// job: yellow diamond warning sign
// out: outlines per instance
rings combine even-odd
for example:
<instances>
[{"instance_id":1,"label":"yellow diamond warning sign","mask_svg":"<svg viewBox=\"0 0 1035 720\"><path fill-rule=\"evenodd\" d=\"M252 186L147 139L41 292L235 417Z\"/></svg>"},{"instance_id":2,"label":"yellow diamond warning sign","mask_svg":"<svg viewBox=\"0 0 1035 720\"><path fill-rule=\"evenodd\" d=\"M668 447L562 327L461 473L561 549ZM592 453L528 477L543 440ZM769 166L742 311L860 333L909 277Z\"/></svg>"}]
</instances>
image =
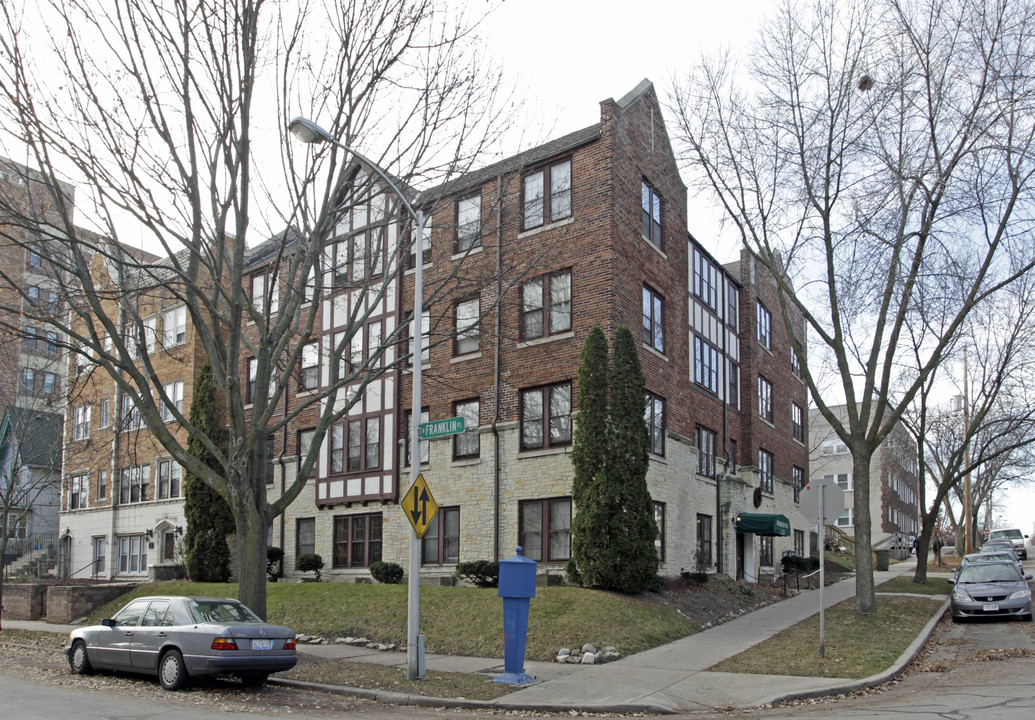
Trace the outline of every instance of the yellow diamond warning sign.
<instances>
[{"instance_id":1,"label":"yellow diamond warning sign","mask_svg":"<svg viewBox=\"0 0 1035 720\"><path fill-rule=\"evenodd\" d=\"M438 506L433 497L422 473L421 472L404 497L402 503L403 511L414 529L416 536L421 539L430 525L438 511Z\"/></svg>"}]
</instances>

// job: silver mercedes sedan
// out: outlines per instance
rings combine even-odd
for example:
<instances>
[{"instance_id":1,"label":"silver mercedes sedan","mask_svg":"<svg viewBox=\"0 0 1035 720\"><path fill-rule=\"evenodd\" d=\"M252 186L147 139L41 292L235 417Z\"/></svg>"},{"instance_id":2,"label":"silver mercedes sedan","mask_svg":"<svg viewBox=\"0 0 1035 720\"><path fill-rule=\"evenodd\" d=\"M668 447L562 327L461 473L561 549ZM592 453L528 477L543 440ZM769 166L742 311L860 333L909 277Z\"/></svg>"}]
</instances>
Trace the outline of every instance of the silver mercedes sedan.
<instances>
[{"instance_id":1,"label":"silver mercedes sedan","mask_svg":"<svg viewBox=\"0 0 1035 720\"><path fill-rule=\"evenodd\" d=\"M102 620L101 624L77 629L70 634L66 653L72 673L86 674L99 669L127 671L157 676L163 688L173 691L182 688L193 678L222 674L237 675L246 685L258 687L265 683L269 674L290 669L296 664L295 633L289 628L265 623L246 606L235 600L215 598L172 596L141 597L130 602L111 618Z\"/></svg>"}]
</instances>

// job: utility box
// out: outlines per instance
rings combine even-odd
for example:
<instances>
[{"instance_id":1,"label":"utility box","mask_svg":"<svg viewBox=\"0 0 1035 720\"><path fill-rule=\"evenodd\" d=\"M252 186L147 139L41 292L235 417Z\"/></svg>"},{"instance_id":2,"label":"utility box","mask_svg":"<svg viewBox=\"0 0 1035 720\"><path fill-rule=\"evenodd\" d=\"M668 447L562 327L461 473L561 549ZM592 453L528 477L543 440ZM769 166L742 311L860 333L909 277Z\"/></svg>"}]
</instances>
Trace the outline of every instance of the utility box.
<instances>
[{"instance_id":1,"label":"utility box","mask_svg":"<svg viewBox=\"0 0 1035 720\"><path fill-rule=\"evenodd\" d=\"M523 556L520 545L516 550L516 556L499 561L499 587L498 594L503 600L505 671L494 678L495 682L519 685L533 682L536 678L524 673L524 660L526 645L530 599L536 595L536 573L537 563Z\"/></svg>"}]
</instances>

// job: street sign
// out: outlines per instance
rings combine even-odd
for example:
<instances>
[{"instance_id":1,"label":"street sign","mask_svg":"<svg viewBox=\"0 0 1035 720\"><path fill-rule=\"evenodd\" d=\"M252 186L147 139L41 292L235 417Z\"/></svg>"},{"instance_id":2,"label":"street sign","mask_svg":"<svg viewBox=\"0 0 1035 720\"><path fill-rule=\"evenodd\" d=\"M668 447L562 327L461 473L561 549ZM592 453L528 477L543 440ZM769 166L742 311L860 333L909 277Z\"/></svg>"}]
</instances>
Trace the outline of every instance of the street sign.
<instances>
[{"instance_id":1,"label":"street sign","mask_svg":"<svg viewBox=\"0 0 1035 720\"><path fill-rule=\"evenodd\" d=\"M799 500L800 511L807 519L822 526L832 523L845 510L845 491L830 478L820 478L811 481L800 491ZM825 517L820 518L820 494L822 490L823 496L823 508Z\"/></svg>"},{"instance_id":2,"label":"street sign","mask_svg":"<svg viewBox=\"0 0 1035 720\"><path fill-rule=\"evenodd\" d=\"M420 438L423 440L449 435L463 433L465 430L465 419L462 417L451 418L422 423L420 427Z\"/></svg>"},{"instance_id":3,"label":"street sign","mask_svg":"<svg viewBox=\"0 0 1035 720\"><path fill-rule=\"evenodd\" d=\"M438 506L433 497L422 473L421 472L402 500L402 507L406 516L413 528L418 539L422 539L438 510Z\"/></svg>"}]
</instances>

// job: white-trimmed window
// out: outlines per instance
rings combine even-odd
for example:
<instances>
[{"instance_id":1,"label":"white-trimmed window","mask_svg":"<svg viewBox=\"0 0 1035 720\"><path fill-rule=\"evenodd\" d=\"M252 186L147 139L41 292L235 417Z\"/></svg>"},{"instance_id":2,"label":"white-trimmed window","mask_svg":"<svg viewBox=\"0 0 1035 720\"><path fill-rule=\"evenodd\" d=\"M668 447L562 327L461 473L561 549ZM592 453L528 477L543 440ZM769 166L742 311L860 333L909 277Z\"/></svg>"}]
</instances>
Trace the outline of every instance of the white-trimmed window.
<instances>
[{"instance_id":1,"label":"white-trimmed window","mask_svg":"<svg viewBox=\"0 0 1035 720\"><path fill-rule=\"evenodd\" d=\"M481 195L477 195L459 200L456 207L457 217L457 238L455 251L459 253L468 251L480 245L481 227Z\"/></svg>"},{"instance_id":2,"label":"white-trimmed window","mask_svg":"<svg viewBox=\"0 0 1035 720\"><path fill-rule=\"evenodd\" d=\"M157 339L157 315L152 315L142 319L142 328L144 344L149 355L153 353L156 347Z\"/></svg>"},{"instance_id":3,"label":"white-trimmed window","mask_svg":"<svg viewBox=\"0 0 1035 720\"><path fill-rule=\"evenodd\" d=\"M81 405L73 409L73 425L72 440L77 441L86 439L90 437L90 426L91 406L87 405Z\"/></svg>"},{"instance_id":4,"label":"white-trimmed window","mask_svg":"<svg viewBox=\"0 0 1035 720\"><path fill-rule=\"evenodd\" d=\"M110 399L106 398L100 401L100 428L107 428L110 424Z\"/></svg>"},{"instance_id":5,"label":"white-trimmed window","mask_svg":"<svg viewBox=\"0 0 1035 720\"><path fill-rule=\"evenodd\" d=\"M792 437L796 440L803 443L805 442L805 417L804 408L792 402Z\"/></svg>"},{"instance_id":6,"label":"white-trimmed window","mask_svg":"<svg viewBox=\"0 0 1035 720\"><path fill-rule=\"evenodd\" d=\"M456 333L454 343L454 355L462 355L479 351L480 335L479 323L480 307L479 298L475 297L456 303L455 316Z\"/></svg>"},{"instance_id":7,"label":"white-trimmed window","mask_svg":"<svg viewBox=\"0 0 1035 720\"><path fill-rule=\"evenodd\" d=\"M474 399L454 403L454 416L465 418L465 432L454 435L453 442L453 454L455 459L478 457L480 453L480 435L479 431L480 411L480 403L478 399Z\"/></svg>"},{"instance_id":8,"label":"white-trimmed window","mask_svg":"<svg viewBox=\"0 0 1035 720\"><path fill-rule=\"evenodd\" d=\"M838 527L849 527L854 526L854 516L852 508L846 508L836 520L835 523Z\"/></svg>"},{"instance_id":9,"label":"white-trimmed window","mask_svg":"<svg viewBox=\"0 0 1035 720\"><path fill-rule=\"evenodd\" d=\"M169 399L168 403L163 401L161 409L161 416L163 421L168 422L174 419L173 407L182 413L183 409L184 381L175 381L163 385L163 390L165 394Z\"/></svg>"},{"instance_id":10,"label":"white-trimmed window","mask_svg":"<svg viewBox=\"0 0 1035 720\"><path fill-rule=\"evenodd\" d=\"M107 541L106 537L95 537L93 540L93 554L94 558L93 575L98 576L104 575L106 571Z\"/></svg>"},{"instance_id":11,"label":"white-trimmed window","mask_svg":"<svg viewBox=\"0 0 1035 720\"><path fill-rule=\"evenodd\" d=\"M163 329L163 343L166 348L182 344L186 341L186 320L187 310L185 305L182 305L163 311L162 327Z\"/></svg>"},{"instance_id":12,"label":"white-trimmed window","mask_svg":"<svg viewBox=\"0 0 1035 720\"><path fill-rule=\"evenodd\" d=\"M716 433L709 429L697 425L696 431L697 455L697 466L696 470L697 474L705 477L714 478L716 474Z\"/></svg>"},{"instance_id":13,"label":"white-trimmed window","mask_svg":"<svg viewBox=\"0 0 1035 720\"><path fill-rule=\"evenodd\" d=\"M431 227L431 216L426 214L424 218L423 232L423 236L421 240L421 248L422 264L426 265L432 262ZM408 268L413 269L416 264L416 242L409 242L408 264ZM407 235L411 238L416 234L416 225L413 224Z\"/></svg>"},{"instance_id":14,"label":"white-trimmed window","mask_svg":"<svg viewBox=\"0 0 1035 720\"><path fill-rule=\"evenodd\" d=\"M279 310L279 286L275 272L253 276L252 281L252 304L254 309L259 312L264 312L268 293L269 311L270 316Z\"/></svg>"},{"instance_id":15,"label":"white-trimmed window","mask_svg":"<svg viewBox=\"0 0 1035 720\"><path fill-rule=\"evenodd\" d=\"M300 390L313 390L317 388L319 383L319 347L318 343L310 343L303 346L299 363L298 381Z\"/></svg>"},{"instance_id":16,"label":"white-trimmed window","mask_svg":"<svg viewBox=\"0 0 1035 720\"><path fill-rule=\"evenodd\" d=\"M422 364L427 364L430 360L430 311L424 309L421 319L421 351ZM412 366L415 347L414 341L415 332L415 324L411 321L408 327L408 341L409 362ZM361 337L359 342L362 343Z\"/></svg>"},{"instance_id":17,"label":"white-trimmed window","mask_svg":"<svg viewBox=\"0 0 1035 720\"><path fill-rule=\"evenodd\" d=\"M122 430L138 430L141 426L141 419L139 409L130 396L123 396L122 409Z\"/></svg>"},{"instance_id":18,"label":"white-trimmed window","mask_svg":"<svg viewBox=\"0 0 1035 720\"><path fill-rule=\"evenodd\" d=\"M119 574L139 574L147 572L147 544L146 539L143 535L119 536Z\"/></svg>"},{"instance_id":19,"label":"white-trimmed window","mask_svg":"<svg viewBox=\"0 0 1035 720\"><path fill-rule=\"evenodd\" d=\"M107 496L107 469L99 469L97 472L97 496L98 500L105 499Z\"/></svg>"},{"instance_id":20,"label":"white-trimmed window","mask_svg":"<svg viewBox=\"0 0 1035 720\"><path fill-rule=\"evenodd\" d=\"M642 291L642 308L643 342L650 347L660 353L664 353L664 345L663 312L664 300L661 294L650 286L644 285Z\"/></svg>"},{"instance_id":21,"label":"white-trimmed window","mask_svg":"<svg viewBox=\"0 0 1035 720\"><path fill-rule=\"evenodd\" d=\"M695 382L716 395L719 393L719 375L718 371L719 357L718 350L702 338L694 336L695 362Z\"/></svg>"}]
</instances>

